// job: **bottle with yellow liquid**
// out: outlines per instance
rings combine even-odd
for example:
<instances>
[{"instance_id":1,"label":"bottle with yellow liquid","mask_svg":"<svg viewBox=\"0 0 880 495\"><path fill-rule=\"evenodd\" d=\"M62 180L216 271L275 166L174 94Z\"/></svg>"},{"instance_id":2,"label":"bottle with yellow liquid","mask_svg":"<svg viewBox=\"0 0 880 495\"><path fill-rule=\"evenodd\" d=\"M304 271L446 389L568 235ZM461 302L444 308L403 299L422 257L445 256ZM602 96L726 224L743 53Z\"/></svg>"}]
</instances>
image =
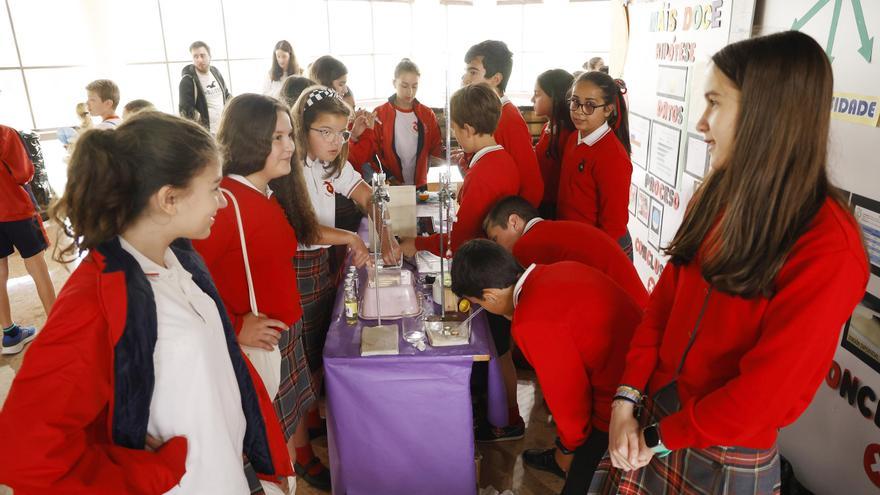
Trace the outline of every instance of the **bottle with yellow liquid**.
<instances>
[{"instance_id":1,"label":"bottle with yellow liquid","mask_svg":"<svg viewBox=\"0 0 880 495\"><path fill-rule=\"evenodd\" d=\"M351 285L346 285L345 290L345 297L344 302L346 321L349 325L355 325L358 320L358 302L355 293L353 284Z\"/></svg>"}]
</instances>

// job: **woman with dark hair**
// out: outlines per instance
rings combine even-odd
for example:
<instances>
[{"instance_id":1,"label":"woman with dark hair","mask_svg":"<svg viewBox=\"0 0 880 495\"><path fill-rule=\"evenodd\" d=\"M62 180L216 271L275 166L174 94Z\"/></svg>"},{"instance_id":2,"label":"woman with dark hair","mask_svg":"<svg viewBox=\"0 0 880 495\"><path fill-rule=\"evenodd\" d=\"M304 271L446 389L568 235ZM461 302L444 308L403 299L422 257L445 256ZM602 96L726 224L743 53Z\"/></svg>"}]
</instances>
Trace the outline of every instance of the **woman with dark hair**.
<instances>
[{"instance_id":1,"label":"woman with dark hair","mask_svg":"<svg viewBox=\"0 0 880 495\"><path fill-rule=\"evenodd\" d=\"M573 80L573 76L563 69L551 69L539 75L536 81L532 100L535 116L548 118L535 147L535 151L544 181L544 195L539 209L543 218L554 219L556 215L556 204L563 151L569 136L575 129L570 116L569 105L570 92Z\"/></svg>"},{"instance_id":2,"label":"woman with dark hair","mask_svg":"<svg viewBox=\"0 0 880 495\"><path fill-rule=\"evenodd\" d=\"M302 71L298 64L291 44L285 40L280 40L274 47L270 70L263 88L263 94L279 99L282 86L287 77L300 75Z\"/></svg>"},{"instance_id":3,"label":"woman with dark hair","mask_svg":"<svg viewBox=\"0 0 880 495\"><path fill-rule=\"evenodd\" d=\"M309 78L317 83L333 90L343 98L348 94L349 90L347 83L348 68L339 60L330 55L324 55L315 60L311 65L309 69Z\"/></svg>"},{"instance_id":4,"label":"woman with dark hair","mask_svg":"<svg viewBox=\"0 0 880 495\"><path fill-rule=\"evenodd\" d=\"M705 83L706 108L697 126L709 144L711 171L687 207L682 224L666 251L671 258L651 296L644 319L633 336L622 379L613 402L609 433L609 453L596 472L591 493L644 493L695 493L768 494L780 491L780 462L776 443L779 429L795 422L807 407L828 370L842 326L864 293L870 273L858 226L840 194L829 181L827 163L833 76L828 56L813 37L790 31L729 44L712 57ZM638 405L644 404L640 423L633 415Z\"/></svg>"},{"instance_id":5,"label":"woman with dark hair","mask_svg":"<svg viewBox=\"0 0 880 495\"><path fill-rule=\"evenodd\" d=\"M70 162L65 192L51 211L57 225L62 227L56 247L56 260L68 264L85 256L63 288L40 335L30 347L0 414L0 482L21 493L44 493L229 494L250 493L241 455L245 454L257 471L272 481L292 473L282 434L266 390L251 378L223 303L202 261L186 239L205 239L226 203L218 188L222 174L214 138L195 123L160 112L139 114L113 130L89 130L80 137Z\"/></svg>"}]
</instances>

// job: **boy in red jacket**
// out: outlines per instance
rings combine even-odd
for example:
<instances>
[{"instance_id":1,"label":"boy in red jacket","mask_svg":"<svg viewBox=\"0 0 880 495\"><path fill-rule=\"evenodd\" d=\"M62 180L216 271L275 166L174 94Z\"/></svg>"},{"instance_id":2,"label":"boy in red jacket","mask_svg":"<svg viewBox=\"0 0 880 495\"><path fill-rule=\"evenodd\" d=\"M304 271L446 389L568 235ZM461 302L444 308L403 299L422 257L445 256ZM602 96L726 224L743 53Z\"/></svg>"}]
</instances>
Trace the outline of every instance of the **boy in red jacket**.
<instances>
[{"instance_id":1,"label":"boy in red jacket","mask_svg":"<svg viewBox=\"0 0 880 495\"><path fill-rule=\"evenodd\" d=\"M485 218L483 225L487 237L511 252L522 266L534 264L549 264L565 261L576 261L599 270L623 288L641 308L647 306L648 294L632 263L614 240L597 228L582 222L545 220L539 216L539 211L521 197L511 196L500 200Z\"/></svg>"},{"instance_id":2,"label":"boy in red jacket","mask_svg":"<svg viewBox=\"0 0 880 495\"><path fill-rule=\"evenodd\" d=\"M501 116L494 134L495 139L515 160L520 176L520 189L518 194L526 199L534 206L538 206L543 198L544 184L539 165L532 144L532 138L524 119L517 108L504 94L512 69L512 53L504 42L493 40L486 40L471 47L465 56L466 69L462 77L462 85L486 83L493 89L501 100L502 106ZM464 170L468 168L465 163L460 165Z\"/></svg>"},{"instance_id":3,"label":"boy in red jacket","mask_svg":"<svg viewBox=\"0 0 880 495\"><path fill-rule=\"evenodd\" d=\"M6 286L9 274L8 258L17 249L24 261L25 266L35 285L47 316L55 300L55 292L43 254L49 244L39 216L25 186L33 178L34 167L15 129L0 125L0 219L0 326L3 330L2 355L21 353L25 344L36 337L36 328L16 325L12 319L10 303Z\"/></svg>"},{"instance_id":4,"label":"boy in red jacket","mask_svg":"<svg viewBox=\"0 0 880 495\"><path fill-rule=\"evenodd\" d=\"M401 240L400 247L405 256L413 257L418 250L427 250L441 257L454 252L465 242L482 236L482 221L493 205L502 198L516 193L521 188L517 167L513 159L495 140L493 136L501 111L501 105L494 91L487 84L476 84L460 88L450 99L450 111L452 131L465 152L474 154L470 164L470 171L466 176L458 195L459 207L450 235L444 238L445 244L441 250L439 234ZM501 318L493 318L490 314L489 325L499 358L507 392L508 410L508 427L496 428L481 420L476 435L477 441L495 441L521 439L525 430L516 399L516 372L510 352L510 337L509 322Z\"/></svg>"},{"instance_id":5,"label":"boy in red jacket","mask_svg":"<svg viewBox=\"0 0 880 495\"><path fill-rule=\"evenodd\" d=\"M525 270L502 246L487 240L473 240L461 247L454 257L452 267L452 288L455 293L495 314L512 320L512 335L520 349L534 368L543 393L557 426L556 448L526 450L523 455L526 464L564 477L569 473L563 493L585 493L597 465L607 448L611 401L624 367L624 358L634 330L642 317L642 310L623 289L599 271L582 264L568 261L549 265L531 265Z\"/></svg>"}]
</instances>

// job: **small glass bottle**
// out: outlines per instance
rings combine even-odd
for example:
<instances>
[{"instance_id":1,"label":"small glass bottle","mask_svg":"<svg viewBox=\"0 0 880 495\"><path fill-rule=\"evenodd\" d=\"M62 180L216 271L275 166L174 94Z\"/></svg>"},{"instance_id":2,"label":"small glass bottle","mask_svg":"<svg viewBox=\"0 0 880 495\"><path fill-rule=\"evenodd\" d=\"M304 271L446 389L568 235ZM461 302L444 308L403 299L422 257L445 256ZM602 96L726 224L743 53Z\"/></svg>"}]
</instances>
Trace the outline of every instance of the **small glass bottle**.
<instances>
[{"instance_id":1,"label":"small glass bottle","mask_svg":"<svg viewBox=\"0 0 880 495\"><path fill-rule=\"evenodd\" d=\"M353 285L347 284L345 290L345 298L344 302L346 321L349 325L355 325L358 320L358 304Z\"/></svg>"}]
</instances>

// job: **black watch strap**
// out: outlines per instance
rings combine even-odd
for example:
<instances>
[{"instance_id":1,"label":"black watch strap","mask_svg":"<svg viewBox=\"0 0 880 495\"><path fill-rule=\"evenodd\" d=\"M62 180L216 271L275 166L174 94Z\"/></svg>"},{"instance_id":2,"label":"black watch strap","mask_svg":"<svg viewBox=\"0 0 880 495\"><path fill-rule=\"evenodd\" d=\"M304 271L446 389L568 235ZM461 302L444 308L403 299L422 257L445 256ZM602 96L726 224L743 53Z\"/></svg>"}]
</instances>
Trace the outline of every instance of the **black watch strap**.
<instances>
[{"instance_id":1,"label":"black watch strap","mask_svg":"<svg viewBox=\"0 0 880 495\"><path fill-rule=\"evenodd\" d=\"M574 450L570 450L565 447L562 443L559 437L556 437L555 442L556 448L566 455L570 455L574 454Z\"/></svg>"}]
</instances>

